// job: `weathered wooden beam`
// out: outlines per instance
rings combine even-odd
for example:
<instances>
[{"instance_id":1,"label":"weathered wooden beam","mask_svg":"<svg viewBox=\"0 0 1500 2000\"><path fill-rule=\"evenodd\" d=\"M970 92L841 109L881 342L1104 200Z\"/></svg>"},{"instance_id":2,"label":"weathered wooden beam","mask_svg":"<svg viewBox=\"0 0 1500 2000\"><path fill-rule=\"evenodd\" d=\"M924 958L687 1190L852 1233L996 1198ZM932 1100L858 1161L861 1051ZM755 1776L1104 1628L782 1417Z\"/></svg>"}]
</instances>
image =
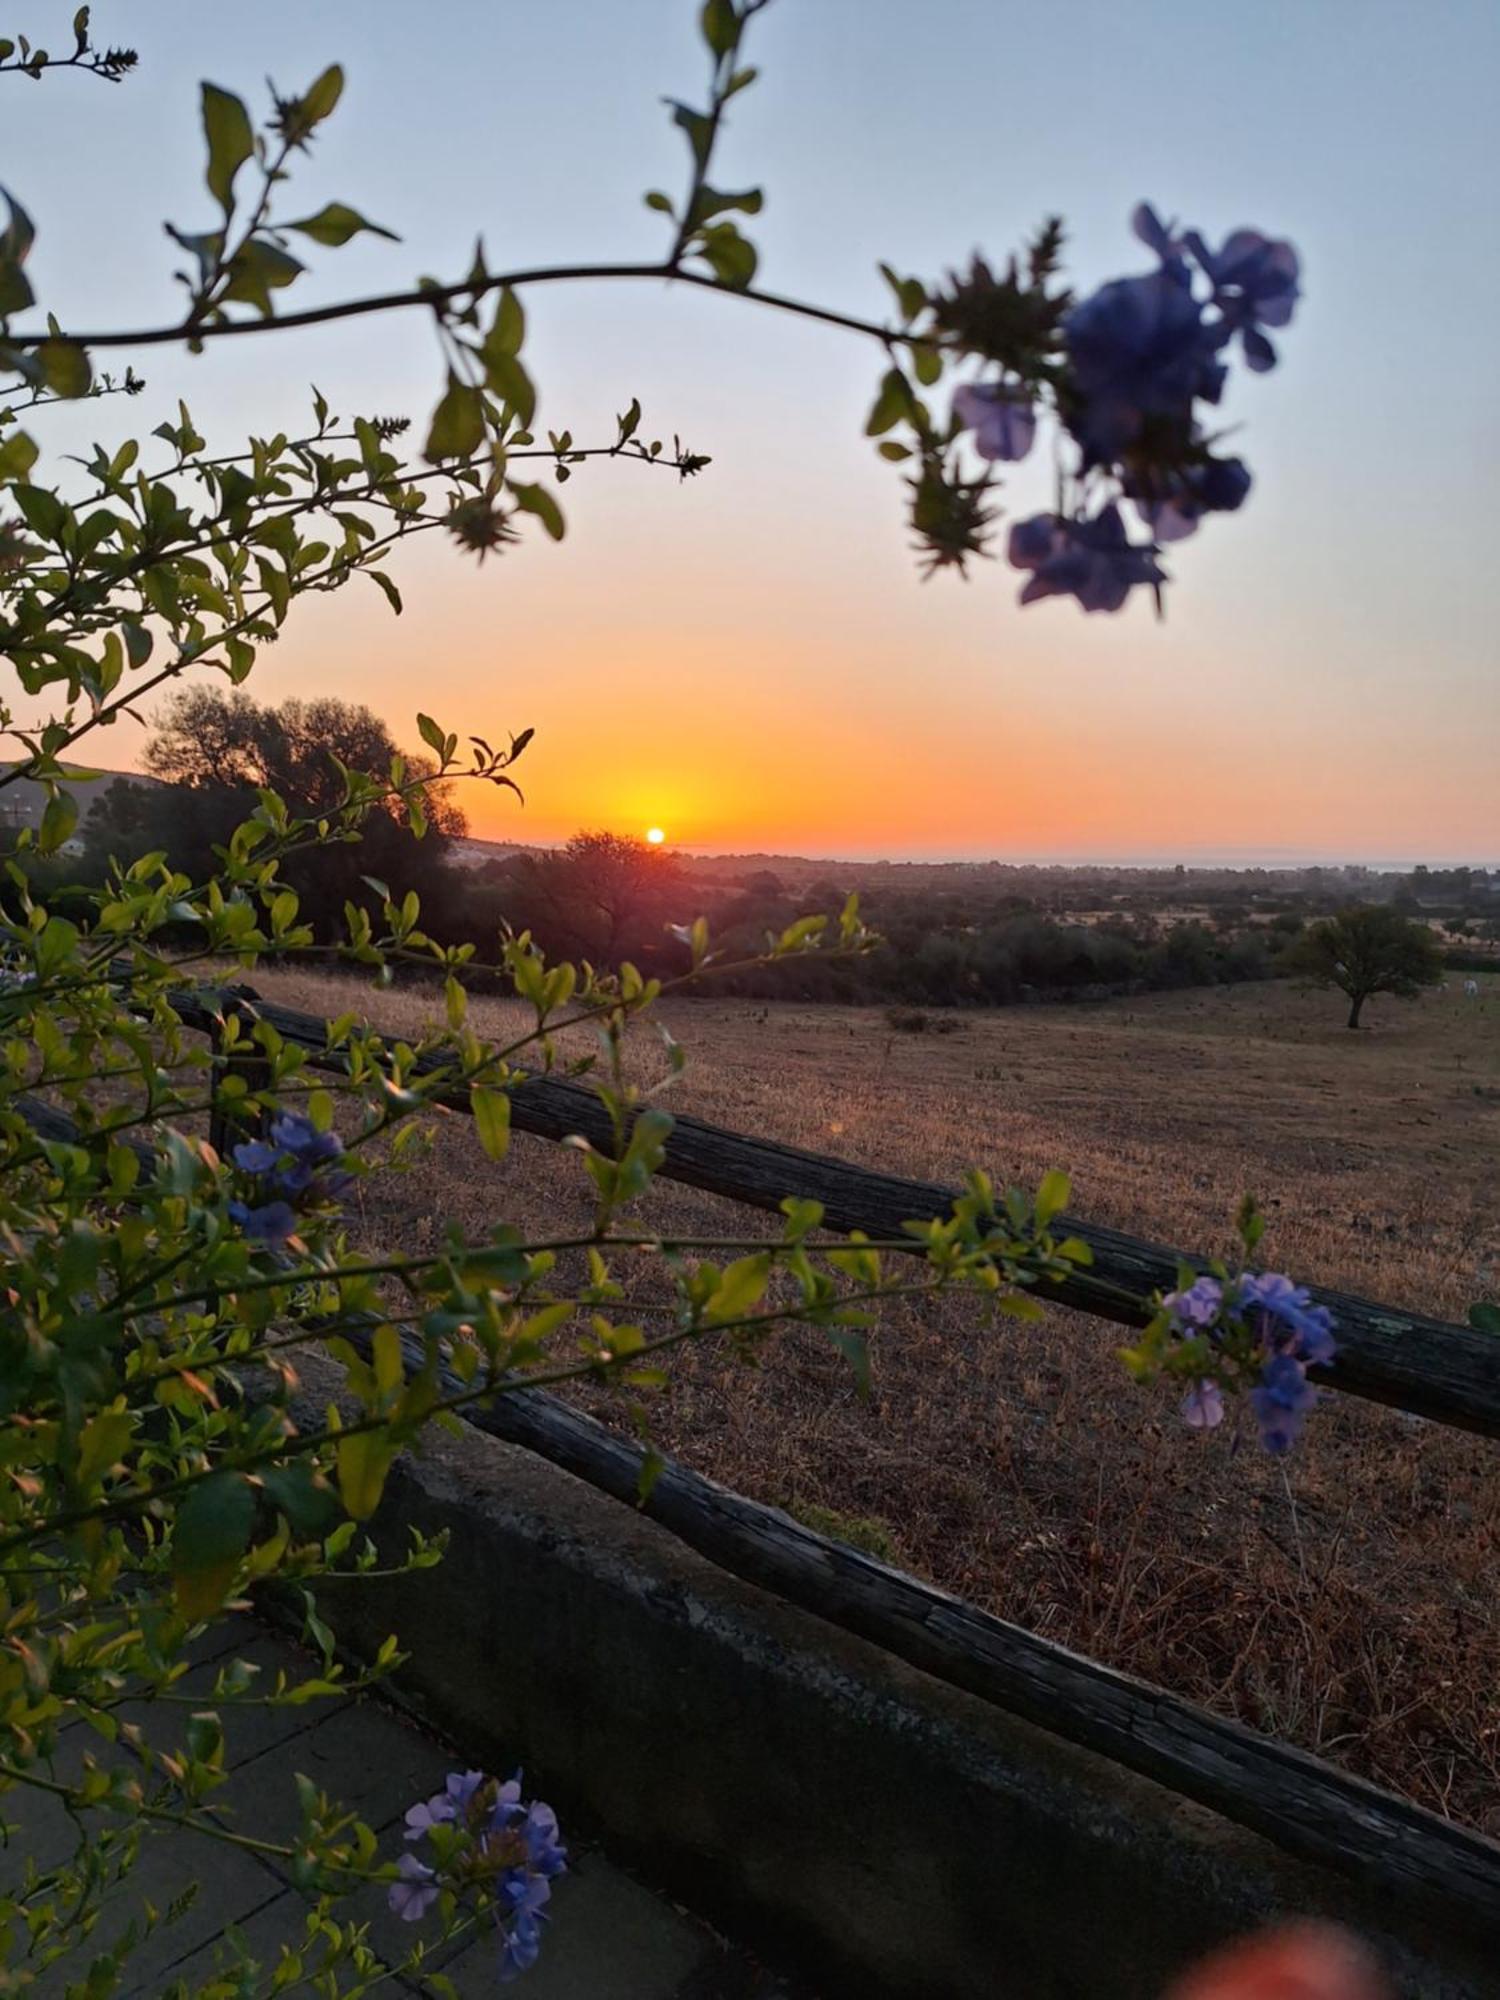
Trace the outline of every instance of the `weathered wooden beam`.
<instances>
[{"instance_id":1,"label":"weathered wooden beam","mask_svg":"<svg viewBox=\"0 0 1500 2000\"><path fill-rule=\"evenodd\" d=\"M1339 1351L1331 1365L1311 1371L1326 1386L1487 1436L1500 1437L1500 1341L1477 1330L1313 1285L1309 1290L1334 1314ZM902 1222L947 1213L957 1191L868 1170L835 1159L727 1131L692 1117L678 1116L666 1148L663 1177L772 1212L788 1194L821 1202L829 1229L889 1239L899 1236ZM1206 1262L1067 1215L1060 1224L1090 1245L1095 1263L1046 1292L1056 1302L1124 1325L1143 1326L1150 1313L1113 1295L1120 1287L1142 1301L1174 1285L1178 1264ZM607 1115L589 1087L563 1079L536 1076L512 1093L513 1128L555 1140L579 1133L603 1148L613 1143ZM326 1022L316 1016L258 999L255 1010L287 1040L309 1050L316 1066L341 1071L344 1058L327 1050ZM222 1003L187 993L173 996L179 1013L189 1025L209 1029ZM439 1101L458 1111L468 1111L467 1091L440 1093Z\"/></svg>"}]
</instances>

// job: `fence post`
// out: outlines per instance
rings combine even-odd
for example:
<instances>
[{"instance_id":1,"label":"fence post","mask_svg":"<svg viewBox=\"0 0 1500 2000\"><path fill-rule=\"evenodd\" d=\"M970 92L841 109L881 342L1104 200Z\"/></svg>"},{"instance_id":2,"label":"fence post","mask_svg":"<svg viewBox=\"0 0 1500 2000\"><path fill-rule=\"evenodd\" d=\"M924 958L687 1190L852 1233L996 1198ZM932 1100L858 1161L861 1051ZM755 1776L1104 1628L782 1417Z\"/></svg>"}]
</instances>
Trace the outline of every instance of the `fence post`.
<instances>
[{"instance_id":1,"label":"fence post","mask_svg":"<svg viewBox=\"0 0 1500 2000\"><path fill-rule=\"evenodd\" d=\"M251 1029L258 1018L259 993L247 984L225 990L223 1010L210 1033L214 1052L211 1072L213 1100L210 1111L209 1141L222 1160L234 1144L261 1135L265 1121L264 1109L253 1101L254 1093L270 1086L271 1062L258 1044L241 1033L230 1050L225 1047L222 1024L233 1017L243 1030ZM220 1096L221 1083L231 1074L244 1080L244 1091L227 1098Z\"/></svg>"}]
</instances>

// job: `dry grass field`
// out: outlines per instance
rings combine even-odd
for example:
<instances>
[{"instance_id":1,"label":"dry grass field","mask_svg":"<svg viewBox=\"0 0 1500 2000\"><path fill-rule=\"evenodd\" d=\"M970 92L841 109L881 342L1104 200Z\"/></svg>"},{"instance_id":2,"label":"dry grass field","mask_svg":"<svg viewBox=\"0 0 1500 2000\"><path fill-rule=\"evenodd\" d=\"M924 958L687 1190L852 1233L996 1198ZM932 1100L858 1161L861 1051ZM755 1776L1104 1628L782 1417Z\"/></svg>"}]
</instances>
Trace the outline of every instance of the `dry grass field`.
<instances>
[{"instance_id":1,"label":"dry grass field","mask_svg":"<svg viewBox=\"0 0 1500 2000\"><path fill-rule=\"evenodd\" d=\"M781 1335L753 1368L703 1347L684 1356L651 1413L661 1447L743 1491L850 1534L983 1607L1321 1753L1442 1811L1500 1834L1500 1714L1495 1671L1500 1624L1500 1447L1345 1399L1327 1397L1285 1467L1227 1436L1182 1430L1168 1395L1131 1388L1114 1356L1116 1330L1053 1307L1037 1327L990 1318L956 1296L891 1313L876 1336L875 1392L861 1401L841 1360L810 1332ZM1227 1250L1238 1197L1253 1188L1271 1215L1265 1260L1298 1276L1457 1318L1474 1298L1500 1295L1500 979L1486 978L1477 1002L1456 983L1413 1004L1372 1002L1367 1033L1345 1032L1339 996L1259 984L1110 1003L955 1015L952 1033L895 1033L881 1011L698 1001L667 1010L692 1062L660 1101L731 1127L917 1177L952 1178L970 1161L1029 1184L1055 1164L1072 1173L1076 1213L1193 1250ZM429 1245L451 1217L477 1229L502 1217L547 1234L589 1215L582 1173L564 1150L519 1138L503 1168L486 1163L464 1119L451 1118L419 1172L369 1183L359 1227L370 1244ZM256 981L269 996L332 1014L351 1005L408 1034L432 1011L435 997L267 970ZM650 1226L758 1231L765 1221L713 1198L663 1185L641 1212ZM480 1003L481 1028L509 1011Z\"/></svg>"}]
</instances>

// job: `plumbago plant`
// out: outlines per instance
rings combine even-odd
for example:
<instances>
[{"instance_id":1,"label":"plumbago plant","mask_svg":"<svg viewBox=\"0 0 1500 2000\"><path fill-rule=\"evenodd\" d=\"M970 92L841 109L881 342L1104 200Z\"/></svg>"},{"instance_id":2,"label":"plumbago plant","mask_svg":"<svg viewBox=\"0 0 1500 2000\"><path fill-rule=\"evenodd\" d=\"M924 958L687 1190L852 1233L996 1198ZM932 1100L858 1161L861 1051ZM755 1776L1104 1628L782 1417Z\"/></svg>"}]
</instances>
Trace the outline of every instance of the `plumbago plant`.
<instances>
[{"instance_id":1,"label":"plumbago plant","mask_svg":"<svg viewBox=\"0 0 1500 2000\"><path fill-rule=\"evenodd\" d=\"M129 1902L129 1870L147 1831L174 1826L279 1858L309 1899L306 1933L258 1968L231 1947L200 1993L363 1993L390 1975L345 1899L375 1880L399 1917L496 1928L501 1975L529 1965L564 1852L552 1814L509 1781L463 1772L410 1814L403 1853L382 1855L370 1828L298 1779L298 1834L266 1841L222 1807L226 1732L243 1706L309 1703L365 1685L396 1663L396 1640L358 1674L337 1660L317 1586L387 1573L365 1533L394 1457L469 1407L518 1388L608 1376L646 1397L678 1346L711 1337L753 1354L776 1326L819 1328L865 1372L867 1329L883 1300L957 1286L1023 1320L1055 1279L1094 1285L1083 1243L1054 1233L1067 1179L1001 1194L977 1171L949 1215L915 1220L893 1241L826 1245L817 1204L788 1200L775 1237L665 1241L632 1219L671 1133L625 1050L663 988L633 970L546 963L527 935L500 940L500 969L531 1024L501 1044L480 1038L467 1013L472 950L424 935L416 896L352 907L334 957L383 979L423 967L444 994L443 1026L394 1044L348 1015L328 1023L322 1048L294 1046L217 983L224 970L316 948L282 868L307 843L356 840L371 813L394 812L421 835L435 787L459 780L514 789L529 729L498 748L420 716L424 760L343 773L340 803L311 821L266 792L200 882L146 856L96 890L40 888L33 867L69 842L88 739L185 674L215 672L241 683L305 597L368 582L402 610L390 567L409 538L436 530L483 561L531 530L562 539L560 489L582 464L606 458L636 476L699 474L706 456L650 437L634 400L602 441L539 427L523 295L582 277L709 288L726 302L832 322L881 357L868 434L902 472L914 544L928 572L989 553L999 465L1026 457L1044 420L1057 432L1056 506L1009 529L1024 602L1059 594L1100 612L1163 584L1162 548L1245 500L1250 475L1206 426L1233 351L1262 371L1298 294L1289 245L1241 229L1218 249L1138 212L1155 267L1074 302L1059 276L1063 232L1049 221L1021 257L930 284L890 272L894 317L877 323L764 290L745 224L763 195L715 185L715 143L743 89L747 30L767 0L707 0L707 103L672 107L690 154L683 195L648 194L668 236L659 262L493 271L482 249L461 277L303 311L285 309L309 253L383 230L341 199L308 208L291 185L344 89L336 66L256 123L238 95L203 86L204 213L169 232L182 253L180 308L156 327L78 333L44 313L27 272L35 225L10 192L0 250L0 648L11 676L0 723L17 744L0 786L37 781L46 809L15 843L0 891L0 1802L22 1852L38 1799L77 1832L60 1857L8 1868L0 1901L0 1991L115 1992L154 1913ZM443 376L427 423L335 412L316 391L306 427L209 445L183 402L150 433L49 469L38 430L51 403L141 392L135 368L105 373L99 356L290 335L311 323L405 310L431 319ZM490 1157L505 1155L515 1085L546 1067L593 1076L614 1143L576 1146L595 1204L589 1229L540 1242L504 1225L421 1255L363 1250L348 1222L351 1187L417 1157L440 1103L465 1102ZM1129 1364L1185 1383L1188 1421L1207 1426L1246 1393L1273 1448L1288 1443L1332 1338L1303 1293L1224 1270L1132 1308L1149 1324ZM180 1685L205 1622L268 1591L296 1612L319 1665L302 1682L265 1686L238 1661L190 1693ZM95 47L84 7L67 56L0 39L0 73L129 78L134 51ZM838 920L808 917L766 944L771 959L865 944L853 901ZM339 1370L341 1397L309 1411L298 1382L314 1350ZM685 935L695 978L716 962L702 923ZM405 1566L430 1565L441 1549L415 1541ZM397 1969L423 1973L422 1944ZM682 1056L663 1036L662 1074Z\"/></svg>"}]
</instances>

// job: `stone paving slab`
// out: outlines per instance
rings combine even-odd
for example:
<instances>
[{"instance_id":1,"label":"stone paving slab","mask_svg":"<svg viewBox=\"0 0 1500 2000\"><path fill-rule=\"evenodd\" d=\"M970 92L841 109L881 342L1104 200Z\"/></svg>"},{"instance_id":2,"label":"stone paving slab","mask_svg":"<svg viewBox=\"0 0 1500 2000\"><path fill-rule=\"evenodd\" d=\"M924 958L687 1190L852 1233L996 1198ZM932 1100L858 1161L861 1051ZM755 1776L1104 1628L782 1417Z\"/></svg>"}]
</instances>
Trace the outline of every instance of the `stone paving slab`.
<instances>
[{"instance_id":1,"label":"stone paving slab","mask_svg":"<svg viewBox=\"0 0 1500 2000\"><path fill-rule=\"evenodd\" d=\"M224 1709L230 1780L212 1799L226 1825L284 1842L299 1824L294 1774L301 1773L370 1823L390 1856L400 1851L399 1827L407 1806L434 1790L461 1759L392 1710L368 1699L351 1697L289 1709ZM184 1830L157 1827L147 1833L129 1882L109 1892L92 1939L28 1990L35 2000L57 2000L97 1953L118 1939L145 1896L163 1919L127 1961L123 2000L157 2000L181 1979L189 1990L211 1974L231 1924L268 1967L282 1945L300 1946L306 1905L275 1861ZM556 1885L542 1957L518 1984L519 2000L791 2000L790 1992L692 1917L643 1887L601 1855L572 1843L574 1869ZM260 1687L273 1686L279 1668L300 1678L307 1664L289 1644L246 1621L232 1621L201 1642L201 1657L176 1691L209 1698L218 1667L233 1656L260 1666ZM71 1823L55 1799L12 1793L4 1815L22 1830L0 1857L0 1880L17 1880L28 1853L43 1867L65 1858L75 1844ZM496 1940L488 1931L462 1937L433 1952L427 1969L444 1971L461 2000L496 1992L499 1982ZM370 1945L389 1964L403 1958L423 1931L391 1916L382 1891L373 1886L341 1909L341 1920L368 1921ZM78 1774L86 1753L109 1765L130 1754L77 1723L65 1731L54 1774L65 1782ZM185 1727L192 1703L143 1701L125 1706L155 1749L169 1746ZM393 1977L387 1990L410 1997L431 1991L423 1979L409 1974Z\"/></svg>"}]
</instances>

